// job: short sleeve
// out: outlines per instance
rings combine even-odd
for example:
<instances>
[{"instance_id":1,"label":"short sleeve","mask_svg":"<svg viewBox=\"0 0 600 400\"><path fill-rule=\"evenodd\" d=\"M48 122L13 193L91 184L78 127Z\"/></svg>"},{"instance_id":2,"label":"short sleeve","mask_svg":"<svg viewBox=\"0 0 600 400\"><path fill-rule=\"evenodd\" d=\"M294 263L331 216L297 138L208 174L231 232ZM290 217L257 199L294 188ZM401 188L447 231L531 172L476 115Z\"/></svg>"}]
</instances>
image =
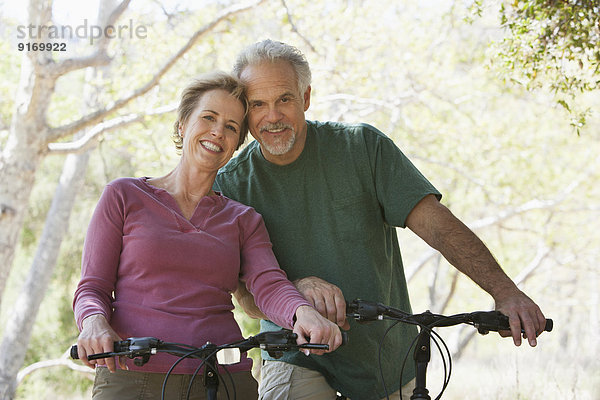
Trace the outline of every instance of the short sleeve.
<instances>
[{"instance_id":1,"label":"short sleeve","mask_svg":"<svg viewBox=\"0 0 600 400\"><path fill-rule=\"evenodd\" d=\"M383 212L385 221L390 225L404 228L408 215L420 200L431 193L441 200L441 194L414 165L395 144L392 140L371 126L365 125L364 138L368 153L371 170L374 179L376 195Z\"/></svg>"}]
</instances>

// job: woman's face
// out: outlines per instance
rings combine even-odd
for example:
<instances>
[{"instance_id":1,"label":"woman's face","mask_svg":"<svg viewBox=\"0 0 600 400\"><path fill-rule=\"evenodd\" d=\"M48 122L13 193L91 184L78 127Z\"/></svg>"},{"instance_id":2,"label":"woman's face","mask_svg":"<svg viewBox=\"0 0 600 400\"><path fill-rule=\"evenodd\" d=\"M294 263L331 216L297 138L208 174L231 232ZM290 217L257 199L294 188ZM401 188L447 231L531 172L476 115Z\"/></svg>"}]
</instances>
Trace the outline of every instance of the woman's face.
<instances>
[{"instance_id":1,"label":"woman's face","mask_svg":"<svg viewBox=\"0 0 600 400\"><path fill-rule=\"evenodd\" d=\"M227 163L236 150L244 117L244 108L242 103L227 92L220 89L215 89L204 93L198 101L194 110L186 122L179 127L179 131L183 138L183 150L182 157L187 161L198 167L216 171Z\"/></svg>"}]
</instances>

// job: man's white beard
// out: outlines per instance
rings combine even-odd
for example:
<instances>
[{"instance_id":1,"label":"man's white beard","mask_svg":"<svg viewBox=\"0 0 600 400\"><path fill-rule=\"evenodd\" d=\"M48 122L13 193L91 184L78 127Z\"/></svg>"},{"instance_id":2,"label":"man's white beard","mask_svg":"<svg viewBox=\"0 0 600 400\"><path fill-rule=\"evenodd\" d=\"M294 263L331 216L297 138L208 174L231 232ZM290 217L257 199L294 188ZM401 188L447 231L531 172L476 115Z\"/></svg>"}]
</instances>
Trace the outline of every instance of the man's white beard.
<instances>
[{"instance_id":1,"label":"man's white beard","mask_svg":"<svg viewBox=\"0 0 600 400\"><path fill-rule=\"evenodd\" d=\"M285 154L290 151L293 147L295 143L296 137L296 133L292 131L292 134L288 136L269 141L269 142L265 141L264 140L262 144L267 152L273 155L278 156Z\"/></svg>"}]
</instances>

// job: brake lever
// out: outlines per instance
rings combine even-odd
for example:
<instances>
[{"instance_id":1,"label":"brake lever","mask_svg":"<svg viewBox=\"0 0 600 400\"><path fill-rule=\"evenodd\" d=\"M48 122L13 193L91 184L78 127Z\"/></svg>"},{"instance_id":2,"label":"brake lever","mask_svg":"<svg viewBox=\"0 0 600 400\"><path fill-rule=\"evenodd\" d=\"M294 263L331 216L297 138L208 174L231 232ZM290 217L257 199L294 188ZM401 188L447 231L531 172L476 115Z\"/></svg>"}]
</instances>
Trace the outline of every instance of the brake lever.
<instances>
[{"instance_id":1,"label":"brake lever","mask_svg":"<svg viewBox=\"0 0 600 400\"><path fill-rule=\"evenodd\" d=\"M110 352L98 353L90 355L86 358L89 360L94 360L106 358L125 356L130 358L134 358L130 356L131 352L129 351L125 351L123 352Z\"/></svg>"},{"instance_id":2,"label":"brake lever","mask_svg":"<svg viewBox=\"0 0 600 400\"><path fill-rule=\"evenodd\" d=\"M366 323L374 321L383 319L383 314L386 310L384 306L378 303L356 299L346 304L346 316L352 318L360 323Z\"/></svg>"},{"instance_id":3,"label":"brake lever","mask_svg":"<svg viewBox=\"0 0 600 400\"><path fill-rule=\"evenodd\" d=\"M282 357L284 351L299 349L309 349L328 350L330 345L324 344L319 344L307 343L300 345L296 344L297 334L290 330L286 329L283 329L279 331L261 333L249 339L249 346L258 344L261 349L267 351L270 357L277 359Z\"/></svg>"},{"instance_id":4,"label":"brake lever","mask_svg":"<svg viewBox=\"0 0 600 400\"><path fill-rule=\"evenodd\" d=\"M159 346L164 342L154 337L133 337L125 340L114 342L114 351L94 354L88 356L87 360L95 360L105 358L124 356L134 360L134 362L137 366L141 366L148 362L151 355L156 354ZM71 356L73 359L77 359L77 347L75 344L71 349Z\"/></svg>"}]
</instances>

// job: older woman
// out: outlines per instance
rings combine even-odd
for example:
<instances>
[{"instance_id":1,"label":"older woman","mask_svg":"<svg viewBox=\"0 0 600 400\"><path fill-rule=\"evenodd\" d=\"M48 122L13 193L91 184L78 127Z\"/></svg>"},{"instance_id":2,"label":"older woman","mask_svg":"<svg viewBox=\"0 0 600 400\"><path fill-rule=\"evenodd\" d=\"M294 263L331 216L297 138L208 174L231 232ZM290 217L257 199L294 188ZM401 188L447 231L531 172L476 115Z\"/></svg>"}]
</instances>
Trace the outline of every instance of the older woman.
<instances>
[{"instance_id":1,"label":"older woman","mask_svg":"<svg viewBox=\"0 0 600 400\"><path fill-rule=\"evenodd\" d=\"M211 190L219 167L223 167L247 137L246 104L241 83L228 74L214 73L197 80L183 91L173 140L182 155L179 164L167 175L156 178L122 178L109 183L104 190L89 225L82 256L82 276L73 301L76 322L81 332L78 339L79 356L89 367L96 367L96 378L93 391L93 399L158 399L164 375L175 361L171 356L159 354L141 368L126 360L118 360L118 367L113 359L88 361L86 355L113 350L113 341L128 337L153 336L168 341L201 346L208 341L219 344L240 340L242 335L232 313L231 292L236 291L238 279L243 280L264 313L280 326L294 329L302 343L309 336L312 342L328 343L332 351L342 342L336 326L319 315L297 291L279 268L261 217L251 208L229 199ZM250 374L251 359L246 358L231 368L238 393L244 393L244 398L256 398L256 383ZM181 397L198 363L188 359L174 370L176 375L169 380L169 399ZM197 388L194 398L203 398L203 389Z\"/></svg>"}]
</instances>

